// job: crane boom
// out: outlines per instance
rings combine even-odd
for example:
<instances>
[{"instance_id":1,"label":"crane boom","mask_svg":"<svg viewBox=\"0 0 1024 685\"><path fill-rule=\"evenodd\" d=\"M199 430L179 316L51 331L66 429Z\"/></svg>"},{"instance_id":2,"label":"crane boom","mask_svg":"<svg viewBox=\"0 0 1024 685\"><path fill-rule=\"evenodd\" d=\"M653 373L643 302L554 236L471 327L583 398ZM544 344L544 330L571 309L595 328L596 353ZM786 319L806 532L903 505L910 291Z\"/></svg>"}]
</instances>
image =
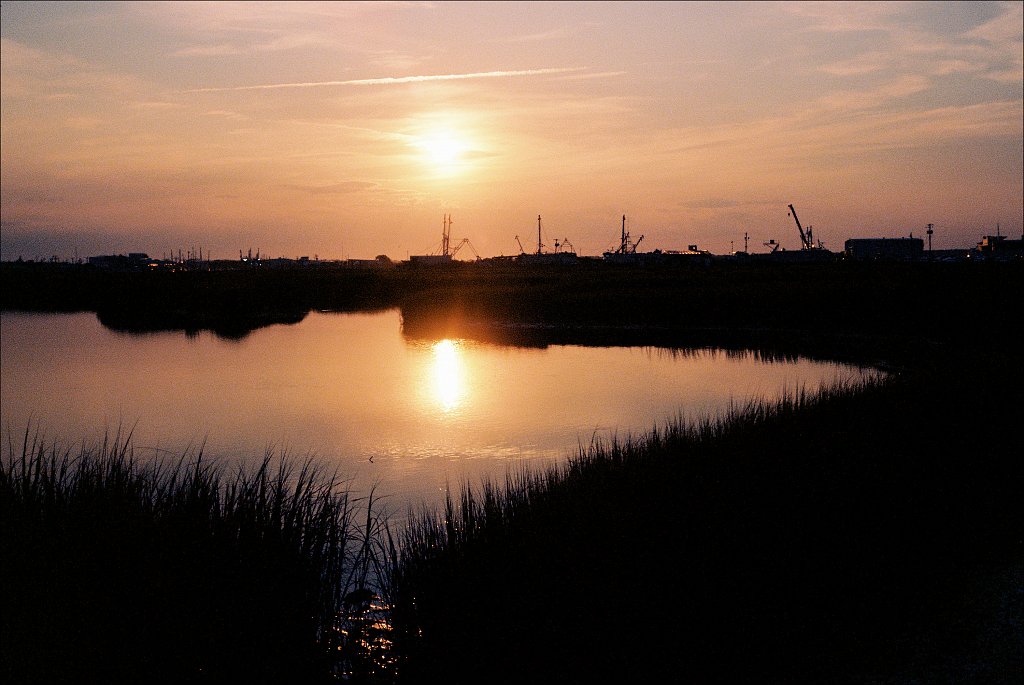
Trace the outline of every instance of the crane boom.
<instances>
[{"instance_id":1,"label":"crane boom","mask_svg":"<svg viewBox=\"0 0 1024 685\"><path fill-rule=\"evenodd\" d=\"M802 248L805 249L810 249L813 247L798 218L797 214L793 205L789 204L788 206L798 228L800 236Z\"/></svg>"},{"instance_id":2,"label":"crane boom","mask_svg":"<svg viewBox=\"0 0 1024 685\"><path fill-rule=\"evenodd\" d=\"M463 238L456 246L450 255L454 258L456 254L460 251L463 246L468 246L478 260L480 259L479 255L474 248L468 238Z\"/></svg>"}]
</instances>

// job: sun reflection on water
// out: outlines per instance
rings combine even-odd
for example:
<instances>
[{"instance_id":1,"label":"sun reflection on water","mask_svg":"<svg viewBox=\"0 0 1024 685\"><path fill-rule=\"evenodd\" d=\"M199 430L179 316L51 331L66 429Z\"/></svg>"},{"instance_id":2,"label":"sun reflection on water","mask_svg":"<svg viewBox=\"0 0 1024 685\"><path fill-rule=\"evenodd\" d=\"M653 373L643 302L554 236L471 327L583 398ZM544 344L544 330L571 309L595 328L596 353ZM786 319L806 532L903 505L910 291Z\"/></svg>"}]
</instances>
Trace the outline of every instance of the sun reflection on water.
<instances>
[{"instance_id":1,"label":"sun reflection on water","mask_svg":"<svg viewBox=\"0 0 1024 685\"><path fill-rule=\"evenodd\" d=\"M460 346L457 342L447 339L435 343L432 347L434 357L432 372L432 386L435 399L445 413L449 413L459 408L465 397L465 389L464 366Z\"/></svg>"}]
</instances>

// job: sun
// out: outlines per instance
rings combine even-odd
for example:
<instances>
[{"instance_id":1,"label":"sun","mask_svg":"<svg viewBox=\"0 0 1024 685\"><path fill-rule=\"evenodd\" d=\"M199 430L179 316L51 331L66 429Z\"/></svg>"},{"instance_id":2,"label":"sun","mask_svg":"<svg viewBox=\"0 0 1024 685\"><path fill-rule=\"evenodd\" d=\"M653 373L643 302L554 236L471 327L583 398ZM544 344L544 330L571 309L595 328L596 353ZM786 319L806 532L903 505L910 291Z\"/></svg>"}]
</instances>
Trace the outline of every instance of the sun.
<instances>
[{"instance_id":1,"label":"sun","mask_svg":"<svg viewBox=\"0 0 1024 685\"><path fill-rule=\"evenodd\" d=\"M452 164L460 159L465 148L464 143L447 133L438 133L422 141L421 146L431 161L438 164Z\"/></svg>"},{"instance_id":2,"label":"sun","mask_svg":"<svg viewBox=\"0 0 1024 685\"><path fill-rule=\"evenodd\" d=\"M413 144L420 151L422 162L436 173L442 175L449 175L458 171L463 167L468 146L466 140L451 130L433 130L417 137Z\"/></svg>"}]
</instances>

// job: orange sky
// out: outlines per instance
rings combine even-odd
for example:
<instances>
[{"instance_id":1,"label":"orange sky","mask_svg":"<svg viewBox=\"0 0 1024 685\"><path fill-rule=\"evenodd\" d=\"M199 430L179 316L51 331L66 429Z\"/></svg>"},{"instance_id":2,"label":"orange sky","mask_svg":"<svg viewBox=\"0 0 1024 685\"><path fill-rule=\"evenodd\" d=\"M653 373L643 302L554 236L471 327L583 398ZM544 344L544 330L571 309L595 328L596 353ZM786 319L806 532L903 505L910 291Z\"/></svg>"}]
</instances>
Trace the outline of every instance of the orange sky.
<instances>
[{"instance_id":1,"label":"orange sky","mask_svg":"<svg viewBox=\"0 0 1024 685\"><path fill-rule=\"evenodd\" d=\"M536 242L536 215L543 215L546 243L568 238L580 254L597 254L617 243L622 213L628 215L632 234L646 236L642 249L683 249L691 243L720 254L742 248L745 231L755 252L771 237L793 250L800 242L785 205L792 203L826 246L838 250L849 237L920 235L933 222L936 248L968 246L995 230L1018 238L1022 230L1022 99L1022 3L291 3L2 3L1 258L145 251L153 255L195 247L227 259L252 246L267 256L371 257L384 253L397 260L437 249L444 213L453 215L452 238L467 237L480 255L517 254L516 235L528 246Z\"/></svg>"}]
</instances>

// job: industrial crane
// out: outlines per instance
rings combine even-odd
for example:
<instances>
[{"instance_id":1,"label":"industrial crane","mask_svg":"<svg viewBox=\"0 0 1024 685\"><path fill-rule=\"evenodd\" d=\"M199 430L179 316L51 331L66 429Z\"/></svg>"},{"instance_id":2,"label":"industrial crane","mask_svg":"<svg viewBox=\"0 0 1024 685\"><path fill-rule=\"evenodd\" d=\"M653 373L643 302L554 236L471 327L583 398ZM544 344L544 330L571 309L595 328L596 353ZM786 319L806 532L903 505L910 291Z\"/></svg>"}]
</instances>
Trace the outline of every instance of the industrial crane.
<instances>
[{"instance_id":1,"label":"industrial crane","mask_svg":"<svg viewBox=\"0 0 1024 685\"><path fill-rule=\"evenodd\" d=\"M802 249L807 250L814 248L813 237L810 226L808 226L806 233L801 225L794 207L791 203L788 205L791 214L795 221L800 235Z\"/></svg>"},{"instance_id":2,"label":"industrial crane","mask_svg":"<svg viewBox=\"0 0 1024 685\"><path fill-rule=\"evenodd\" d=\"M463 238L455 247L451 252L451 256L453 259L463 246L468 246L478 261L481 258L470 242L468 238Z\"/></svg>"},{"instance_id":3,"label":"industrial crane","mask_svg":"<svg viewBox=\"0 0 1024 685\"><path fill-rule=\"evenodd\" d=\"M641 235L635 242L631 242L629 233L626 228L626 216L622 215L622 229L620 246L608 254L635 254L638 246L645 236Z\"/></svg>"}]
</instances>

